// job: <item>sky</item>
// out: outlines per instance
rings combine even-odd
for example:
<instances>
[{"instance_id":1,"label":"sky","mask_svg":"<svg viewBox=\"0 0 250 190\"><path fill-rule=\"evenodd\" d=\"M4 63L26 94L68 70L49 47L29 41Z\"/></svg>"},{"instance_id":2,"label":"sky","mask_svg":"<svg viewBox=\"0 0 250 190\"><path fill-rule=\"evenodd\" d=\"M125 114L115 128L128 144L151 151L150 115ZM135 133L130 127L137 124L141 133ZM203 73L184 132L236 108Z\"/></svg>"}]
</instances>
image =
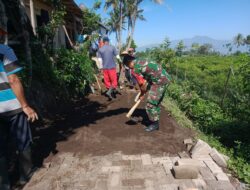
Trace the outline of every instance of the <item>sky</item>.
<instances>
[{"instance_id":1,"label":"sky","mask_svg":"<svg viewBox=\"0 0 250 190\"><path fill-rule=\"evenodd\" d=\"M149 0L145 0L141 5L141 9L145 9L143 14L147 21L137 21L134 37L135 42L139 47L142 46L151 44L162 43L165 37L167 37L171 40L179 40L189 38L196 36L207 36L214 39L221 40L232 40L239 32L245 36L250 34L250 0L164 0L164 3L160 5L156 4ZM74 0L78 4L83 3L86 7L91 8L95 0ZM108 18L107 13L103 12L103 7L96 12L101 15L102 18ZM123 31L123 39L125 40L127 35L126 31ZM111 39L114 43L115 41L114 35L111 35Z\"/></svg>"}]
</instances>

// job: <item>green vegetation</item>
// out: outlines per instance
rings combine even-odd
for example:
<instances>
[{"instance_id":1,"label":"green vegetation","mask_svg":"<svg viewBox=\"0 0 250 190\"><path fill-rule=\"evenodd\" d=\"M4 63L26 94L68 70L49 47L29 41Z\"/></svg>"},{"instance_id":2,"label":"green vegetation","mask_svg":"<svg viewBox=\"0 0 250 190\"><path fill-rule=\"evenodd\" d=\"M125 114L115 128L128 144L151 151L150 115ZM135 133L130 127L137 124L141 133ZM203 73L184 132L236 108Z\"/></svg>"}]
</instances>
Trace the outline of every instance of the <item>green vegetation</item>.
<instances>
[{"instance_id":1,"label":"green vegetation","mask_svg":"<svg viewBox=\"0 0 250 190\"><path fill-rule=\"evenodd\" d=\"M155 48L147 50L137 55L147 59L154 59L170 72L174 80L168 89L168 94L164 103L166 107L176 119L180 125L188 127L194 128L198 131L199 137L203 139L216 148L230 157L229 168L241 179L250 184L250 142L249 138L250 130L249 126L250 120L250 86L249 82L250 76L250 56L246 53L240 53L224 56L208 51L211 47L205 44L201 46L198 44L194 44L191 50L183 52L185 45L180 41L175 50L171 49L169 40L166 38L163 44ZM242 39L239 35L239 46L242 45Z\"/></svg>"},{"instance_id":2,"label":"green vegetation","mask_svg":"<svg viewBox=\"0 0 250 190\"><path fill-rule=\"evenodd\" d=\"M53 8L50 19L49 23L40 27L39 26L37 30L40 42L43 44L44 48L50 51L50 53L53 53L53 42L56 32L56 31L64 22L64 18L66 14L65 6L62 4L60 0L49 0L51 1L50 4L51 4Z\"/></svg>"},{"instance_id":3,"label":"green vegetation","mask_svg":"<svg viewBox=\"0 0 250 190\"><path fill-rule=\"evenodd\" d=\"M49 106L55 105L56 100L62 101L70 99L76 96L81 96L85 95L88 91L89 85L93 82L93 78L94 68L92 60L85 54L86 49L81 53L77 52L73 50L61 49L55 52L54 56L52 57L45 51L38 45L32 45L32 53L34 52L32 59L33 64L32 71L32 83L28 84L30 73L29 69L25 63L25 58L20 55L19 58L21 63L24 67L24 71L21 76L24 83L29 96L31 96L33 100L37 105L37 107L42 108Z\"/></svg>"},{"instance_id":4,"label":"green vegetation","mask_svg":"<svg viewBox=\"0 0 250 190\"><path fill-rule=\"evenodd\" d=\"M92 61L88 58L86 54L81 54L72 50L69 50L63 49L58 52L57 62L56 63L55 73L57 78L60 82L60 86L64 86L68 91L71 94L84 94L87 84L92 83L94 79L93 75L94 71Z\"/></svg>"},{"instance_id":5,"label":"green vegetation","mask_svg":"<svg viewBox=\"0 0 250 190\"><path fill-rule=\"evenodd\" d=\"M209 106L216 106L214 105L203 105L209 102L202 99L198 100L198 104L191 106L195 109L197 108L201 110L201 112L197 114L201 117L199 118L190 120L188 117L191 111L189 112L185 112L181 109L180 103L174 98L170 97L171 95L165 97L163 104L166 108L176 120L180 126L195 129L197 133L197 137L209 143L213 147L214 147L222 153L230 157L230 159L228 162L228 167L232 170L234 174L244 181L250 184L250 166L249 161L245 154L249 155L249 147L243 147L242 144L238 141L235 146L231 148L224 145L221 141L220 137L212 133L207 133L201 125L205 122L210 123L214 118L216 114L210 114L214 112L210 110L213 109ZM170 87L169 92L175 88L176 88L176 84L172 84ZM216 110L215 113L221 115L221 113ZM183 97L182 100L185 101L186 97ZM219 120L216 117L215 120ZM209 117L212 116L213 118ZM202 109L199 108L202 107Z\"/></svg>"},{"instance_id":6,"label":"green vegetation","mask_svg":"<svg viewBox=\"0 0 250 190\"><path fill-rule=\"evenodd\" d=\"M27 54L20 49L18 49L17 53L25 72L22 73L22 77L28 93L32 100L37 96L43 96L43 98L39 98L39 100L34 100L34 102L39 102L37 107L44 107L43 104L49 105L55 103L55 99L61 101L72 97L85 95L88 90L89 86L93 81L94 66L92 61L88 55L90 40L87 40L81 48L80 53L72 49L63 49L55 50L53 47L53 40L58 28L63 25L65 21L66 9L61 0L48 0L48 2L52 7L52 11L49 23L38 28L38 37L33 37L31 43L29 44L31 65L27 65ZM98 29L101 18L94 11L100 7L100 2L96 1L92 9L82 9L83 17L82 21L85 34L90 34Z\"/></svg>"}]
</instances>

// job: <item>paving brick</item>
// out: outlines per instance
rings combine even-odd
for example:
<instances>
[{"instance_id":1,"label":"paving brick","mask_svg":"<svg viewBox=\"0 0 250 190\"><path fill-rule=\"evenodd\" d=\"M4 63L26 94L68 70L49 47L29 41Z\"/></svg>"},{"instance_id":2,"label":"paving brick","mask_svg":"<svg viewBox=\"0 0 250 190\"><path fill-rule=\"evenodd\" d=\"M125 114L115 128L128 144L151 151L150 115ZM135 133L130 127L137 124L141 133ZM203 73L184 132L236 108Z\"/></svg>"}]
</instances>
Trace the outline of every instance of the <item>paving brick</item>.
<instances>
[{"instance_id":1,"label":"paving brick","mask_svg":"<svg viewBox=\"0 0 250 190\"><path fill-rule=\"evenodd\" d=\"M141 160L141 155L122 155L122 159L125 160Z\"/></svg>"},{"instance_id":2,"label":"paving brick","mask_svg":"<svg viewBox=\"0 0 250 190\"><path fill-rule=\"evenodd\" d=\"M96 185L94 190L108 190L108 189L107 182L108 184L107 180L97 180Z\"/></svg>"},{"instance_id":3,"label":"paving brick","mask_svg":"<svg viewBox=\"0 0 250 190\"><path fill-rule=\"evenodd\" d=\"M193 146L192 144L186 144L186 149L189 153L190 152Z\"/></svg>"},{"instance_id":4,"label":"paving brick","mask_svg":"<svg viewBox=\"0 0 250 190\"><path fill-rule=\"evenodd\" d=\"M151 170L147 171L148 170L141 171L137 172L139 171L135 171L131 170L133 171L129 171L124 175L124 172L122 172L123 177L124 176L123 179L130 179L143 178L145 179L150 178L148 179L154 178L155 174L152 170L150 171Z\"/></svg>"},{"instance_id":5,"label":"paving brick","mask_svg":"<svg viewBox=\"0 0 250 190\"><path fill-rule=\"evenodd\" d=\"M146 179L144 182L145 188L145 190L155 190L154 186L154 182L151 180Z\"/></svg>"},{"instance_id":6,"label":"paving brick","mask_svg":"<svg viewBox=\"0 0 250 190\"><path fill-rule=\"evenodd\" d=\"M182 158L190 158L189 154L187 154L187 153L183 151L183 152L178 153L179 157Z\"/></svg>"},{"instance_id":7,"label":"paving brick","mask_svg":"<svg viewBox=\"0 0 250 190\"><path fill-rule=\"evenodd\" d=\"M227 167L227 163L223 156L214 148L213 148L210 154L210 155L215 162L220 166L226 168Z\"/></svg>"},{"instance_id":8,"label":"paving brick","mask_svg":"<svg viewBox=\"0 0 250 190\"><path fill-rule=\"evenodd\" d=\"M79 158L74 157L70 154L68 155L67 153L65 157L64 157L63 161L60 166L59 170L57 172L58 175L60 176L68 170L68 168L70 168L75 162L79 161Z\"/></svg>"},{"instance_id":9,"label":"paving brick","mask_svg":"<svg viewBox=\"0 0 250 190\"><path fill-rule=\"evenodd\" d=\"M118 161L112 161L112 166L129 166L127 167L131 166L131 160L120 160Z\"/></svg>"},{"instance_id":10,"label":"paving brick","mask_svg":"<svg viewBox=\"0 0 250 190\"><path fill-rule=\"evenodd\" d=\"M169 157L156 157L152 158L152 163L155 164L156 164L171 163L172 163L172 162Z\"/></svg>"},{"instance_id":11,"label":"paving brick","mask_svg":"<svg viewBox=\"0 0 250 190\"><path fill-rule=\"evenodd\" d=\"M192 158L197 160L204 161L206 160L211 161L213 160L210 155L199 155L195 156L191 155Z\"/></svg>"},{"instance_id":12,"label":"paving brick","mask_svg":"<svg viewBox=\"0 0 250 190\"><path fill-rule=\"evenodd\" d=\"M164 163L162 164L164 169L164 170L166 174L167 175L171 174L171 171L173 167L172 163L168 164L170 163Z\"/></svg>"},{"instance_id":13,"label":"paving brick","mask_svg":"<svg viewBox=\"0 0 250 190\"><path fill-rule=\"evenodd\" d=\"M86 187L90 189L95 187L96 182L93 180L84 180L80 181L80 184L79 185L83 187ZM71 182L72 185L74 182Z\"/></svg>"},{"instance_id":14,"label":"paving brick","mask_svg":"<svg viewBox=\"0 0 250 190\"><path fill-rule=\"evenodd\" d=\"M166 185L160 185L159 188L161 190L179 190L179 186L176 184L168 184Z\"/></svg>"},{"instance_id":15,"label":"paving brick","mask_svg":"<svg viewBox=\"0 0 250 190\"><path fill-rule=\"evenodd\" d=\"M155 178L157 179L157 183L158 185L165 184L170 184L173 180L173 176L168 177L165 172L163 168L159 169L159 170L155 172Z\"/></svg>"},{"instance_id":16,"label":"paving brick","mask_svg":"<svg viewBox=\"0 0 250 190\"><path fill-rule=\"evenodd\" d=\"M182 179L181 180L177 179L179 180L175 180L175 183L177 183L179 187L179 189L187 190L188 189L196 188L196 187L192 180L190 179L184 179L186 180Z\"/></svg>"},{"instance_id":17,"label":"paving brick","mask_svg":"<svg viewBox=\"0 0 250 190\"><path fill-rule=\"evenodd\" d=\"M141 170L142 168L142 160L131 160L131 168L134 170Z\"/></svg>"},{"instance_id":18,"label":"paving brick","mask_svg":"<svg viewBox=\"0 0 250 190\"><path fill-rule=\"evenodd\" d=\"M195 157L201 155L208 155L211 151L212 150L210 146L205 142L199 139L194 147L192 148L191 153L193 157Z\"/></svg>"},{"instance_id":19,"label":"paving brick","mask_svg":"<svg viewBox=\"0 0 250 190\"><path fill-rule=\"evenodd\" d=\"M145 188L143 187L136 186L135 188L134 186L132 190L145 190Z\"/></svg>"},{"instance_id":20,"label":"paving brick","mask_svg":"<svg viewBox=\"0 0 250 190\"><path fill-rule=\"evenodd\" d=\"M202 166L199 160L193 159L186 158L182 159L179 159L176 164L176 165L181 166L189 165L195 167L199 168L200 167Z\"/></svg>"},{"instance_id":21,"label":"paving brick","mask_svg":"<svg viewBox=\"0 0 250 190\"><path fill-rule=\"evenodd\" d=\"M107 180L109 176L109 174L107 173L101 173L97 175L97 179L102 180Z\"/></svg>"},{"instance_id":22,"label":"paving brick","mask_svg":"<svg viewBox=\"0 0 250 190\"><path fill-rule=\"evenodd\" d=\"M148 154L143 154L142 156L141 154L142 164L145 165L151 165L152 164L152 160L150 155Z\"/></svg>"},{"instance_id":23,"label":"paving brick","mask_svg":"<svg viewBox=\"0 0 250 190\"><path fill-rule=\"evenodd\" d=\"M122 185L125 186L144 186L144 179L143 179L137 178L139 179L126 179L122 180Z\"/></svg>"},{"instance_id":24,"label":"paving brick","mask_svg":"<svg viewBox=\"0 0 250 190\"><path fill-rule=\"evenodd\" d=\"M106 173L107 172L120 172L122 170L121 166L106 166L102 167L102 172Z\"/></svg>"},{"instance_id":25,"label":"paving brick","mask_svg":"<svg viewBox=\"0 0 250 190\"><path fill-rule=\"evenodd\" d=\"M202 179L192 179L192 181L195 185L196 188L201 189L206 189L206 185L207 186L205 181Z\"/></svg>"},{"instance_id":26,"label":"paving brick","mask_svg":"<svg viewBox=\"0 0 250 190\"><path fill-rule=\"evenodd\" d=\"M223 172L221 168L213 161L209 161L205 160L204 162L211 171L213 174L222 173Z\"/></svg>"},{"instance_id":27,"label":"paving brick","mask_svg":"<svg viewBox=\"0 0 250 190\"><path fill-rule=\"evenodd\" d=\"M174 157L170 157L171 162L172 160L173 165L175 165L175 163L181 158L176 156Z\"/></svg>"},{"instance_id":28,"label":"paving brick","mask_svg":"<svg viewBox=\"0 0 250 190\"><path fill-rule=\"evenodd\" d=\"M186 165L184 166L173 166L173 170L174 176L176 179L194 179L198 178L198 169L195 167Z\"/></svg>"},{"instance_id":29,"label":"paving brick","mask_svg":"<svg viewBox=\"0 0 250 190\"><path fill-rule=\"evenodd\" d=\"M228 177L225 173L217 173L215 176L218 181L230 181Z\"/></svg>"},{"instance_id":30,"label":"paving brick","mask_svg":"<svg viewBox=\"0 0 250 190\"><path fill-rule=\"evenodd\" d=\"M204 162L204 161L199 160L200 167L207 167L205 163Z\"/></svg>"},{"instance_id":31,"label":"paving brick","mask_svg":"<svg viewBox=\"0 0 250 190\"><path fill-rule=\"evenodd\" d=\"M229 157L223 154L220 155L227 161L230 159Z\"/></svg>"},{"instance_id":32,"label":"paving brick","mask_svg":"<svg viewBox=\"0 0 250 190\"><path fill-rule=\"evenodd\" d=\"M117 152L113 154L112 155L112 159L113 161L117 161L122 160L122 156L121 152Z\"/></svg>"},{"instance_id":33,"label":"paving brick","mask_svg":"<svg viewBox=\"0 0 250 190\"><path fill-rule=\"evenodd\" d=\"M167 175L166 175L165 179L163 180L165 180L164 184L173 184L175 180L174 176L171 174Z\"/></svg>"},{"instance_id":34,"label":"paving brick","mask_svg":"<svg viewBox=\"0 0 250 190\"><path fill-rule=\"evenodd\" d=\"M229 182L225 181L208 180L207 180L206 182L207 184L207 189L210 190L235 190L234 186Z\"/></svg>"},{"instance_id":35,"label":"paving brick","mask_svg":"<svg viewBox=\"0 0 250 190\"><path fill-rule=\"evenodd\" d=\"M186 139L182 142L185 144L193 144L193 140L190 138Z\"/></svg>"},{"instance_id":36,"label":"paving brick","mask_svg":"<svg viewBox=\"0 0 250 190\"><path fill-rule=\"evenodd\" d=\"M199 171L204 180L215 180L215 177L212 173L209 168L205 167L201 167L200 169L199 167Z\"/></svg>"},{"instance_id":37,"label":"paving brick","mask_svg":"<svg viewBox=\"0 0 250 190\"><path fill-rule=\"evenodd\" d=\"M118 173L112 173L110 177L110 185L111 187L115 187L119 186L120 182L120 174Z\"/></svg>"}]
</instances>

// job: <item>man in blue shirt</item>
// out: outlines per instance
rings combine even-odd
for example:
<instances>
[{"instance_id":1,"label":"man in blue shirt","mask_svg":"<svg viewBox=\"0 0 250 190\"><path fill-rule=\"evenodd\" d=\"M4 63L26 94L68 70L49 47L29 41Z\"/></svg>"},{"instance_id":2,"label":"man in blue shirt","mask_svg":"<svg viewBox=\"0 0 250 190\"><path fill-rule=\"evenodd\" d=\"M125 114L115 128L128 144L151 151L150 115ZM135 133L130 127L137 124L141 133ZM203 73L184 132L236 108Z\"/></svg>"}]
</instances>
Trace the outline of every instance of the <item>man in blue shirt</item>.
<instances>
[{"instance_id":1,"label":"man in blue shirt","mask_svg":"<svg viewBox=\"0 0 250 190\"><path fill-rule=\"evenodd\" d=\"M8 144L11 142L15 147L18 152L19 169L20 177L19 184L24 184L28 181L32 174L32 167L31 152L30 147L32 140L30 127L29 122L30 120L32 122L38 119L37 113L29 106L27 102L24 94L24 90L21 81L16 74L23 69L18 65L18 61L14 52L9 46L0 43L0 190L9 190L10 186L8 176L7 160ZM0 24L0 37L8 33L5 28Z\"/></svg>"}]
</instances>

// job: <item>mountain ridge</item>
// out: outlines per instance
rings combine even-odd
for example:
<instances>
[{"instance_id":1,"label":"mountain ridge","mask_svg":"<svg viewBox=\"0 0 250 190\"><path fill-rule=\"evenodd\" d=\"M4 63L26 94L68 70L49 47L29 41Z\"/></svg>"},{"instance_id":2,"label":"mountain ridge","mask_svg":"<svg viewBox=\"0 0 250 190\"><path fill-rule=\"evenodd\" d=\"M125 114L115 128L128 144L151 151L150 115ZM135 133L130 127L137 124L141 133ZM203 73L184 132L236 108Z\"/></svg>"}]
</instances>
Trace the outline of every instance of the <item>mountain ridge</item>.
<instances>
[{"instance_id":1,"label":"mountain ridge","mask_svg":"<svg viewBox=\"0 0 250 190\"><path fill-rule=\"evenodd\" d=\"M186 38L178 40L175 40L171 41L171 43L170 48L174 49L181 40L183 41L187 51L188 50L191 48L191 47L193 43L197 43L200 45L207 44L205 43L212 44L213 48L214 51L219 52L222 54L227 54L229 51L227 47L225 45L229 43L230 43L233 45L232 52L234 52L238 50L243 52L247 51L247 48L245 46L237 48L235 44L234 46L233 40L219 40L206 36L202 36L198 35L191 38ZM161 44L154 43L156 44L151 44L139 47L137 49L138 52L143 51L144 51L148 48L151 48L159 46Z\"/></svg>"}]
</instances>

